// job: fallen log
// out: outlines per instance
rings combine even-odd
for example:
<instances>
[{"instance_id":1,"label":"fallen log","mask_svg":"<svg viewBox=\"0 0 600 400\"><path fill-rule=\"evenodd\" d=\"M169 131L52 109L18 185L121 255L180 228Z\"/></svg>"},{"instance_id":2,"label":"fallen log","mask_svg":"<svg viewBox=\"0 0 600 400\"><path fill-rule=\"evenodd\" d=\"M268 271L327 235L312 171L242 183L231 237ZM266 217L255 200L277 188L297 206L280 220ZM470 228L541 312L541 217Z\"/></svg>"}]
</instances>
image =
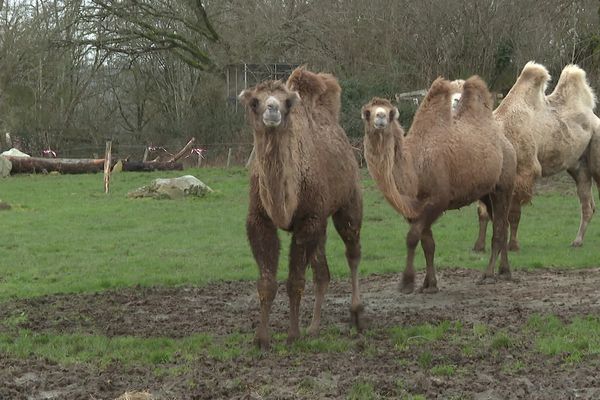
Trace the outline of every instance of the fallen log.
<instances>
[{"instance_id":1,"label":"fallen log","mask_svg":"<svg viewBox=\"0 0 600 400\"><path fill-rule=\"evenodd\" d=\"M38 173L55 171L66 174L75 174L103 172L105 159L76 159L54 158L20 157L14 157L8 156L7 158L12 164L11 174L24 173ZM147 162L131 161L122 161L123 165L123 171L139 171L143 172L161 170L183 170L183 164L176 162L167 162L151 161ZM119 161L115 159L111 163L111 168Z\"/></svg>"}]
</instances>

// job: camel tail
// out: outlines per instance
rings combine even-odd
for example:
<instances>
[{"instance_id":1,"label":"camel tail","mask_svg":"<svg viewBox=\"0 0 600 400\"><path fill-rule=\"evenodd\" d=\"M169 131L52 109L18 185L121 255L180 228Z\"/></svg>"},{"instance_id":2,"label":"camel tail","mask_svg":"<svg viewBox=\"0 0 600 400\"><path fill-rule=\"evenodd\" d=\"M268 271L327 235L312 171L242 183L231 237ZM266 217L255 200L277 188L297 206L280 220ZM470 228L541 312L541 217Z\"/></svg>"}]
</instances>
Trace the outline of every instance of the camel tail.
<instances>
[{"instance_id":1,"label":"camel tail","mask_svg":"<svg viewBox=\"0 0 600 400\"><path fill-rule=\"evenodd\" d=\"M578 102L587 108L595 109L597 100L594 92L587 80L585 71L576 65L570 64L565 67L562 72L553 93L548 97L560 104L567 104L575 102Z\"/></svg>"},{"instance_id":2,"label":"camel tail","mask_svg":"<svg viewBox=\"0 0 600 400\"><path fill-rule=\"evenodd\" d=\"M306 70L304 65L295 69L287 80L287 85L289 89L297 91L302 99L308 104L312 104L313 106L327 109L333 115L339 119L341 107L341 88L337 80L332 74L322 73L316 73Z\"/></svg>"},{"instance_id":3,"label":"camel tail","mask_svg":"<svg viewBox=\"0 0 600 400\"><path fill-rule=\"evenodd\" d=\"M492 117L493 102L491 94L484 80L475 75L465 81L462 88L462 95L457 106L457 117L466 114L478 117Z\"/></svg>"},{"instance_id":4,"label":"camel tail","mask_svg":"<svg viewBox=\"0 0 600 400\"><path fill-rule=\"evenodd\" d=\"M449 126L452 118L452 95L458 91L457 87L447 80L439 76L432 84L420 106L415 114L409 134L419 134L429 130L435 126Z\"/></svg>"}]
</instances>

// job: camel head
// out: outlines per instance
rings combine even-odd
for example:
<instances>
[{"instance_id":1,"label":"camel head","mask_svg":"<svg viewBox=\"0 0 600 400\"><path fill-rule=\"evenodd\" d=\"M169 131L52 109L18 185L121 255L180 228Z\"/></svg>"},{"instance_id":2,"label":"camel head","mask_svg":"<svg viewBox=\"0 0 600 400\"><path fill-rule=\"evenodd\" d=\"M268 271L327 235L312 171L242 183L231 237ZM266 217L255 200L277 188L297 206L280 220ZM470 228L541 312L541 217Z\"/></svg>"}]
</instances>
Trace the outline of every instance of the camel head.
<instances>
[{"instance_id":1,"label":"camel head","mask_svg":"<svg viewBox=\"0 0 600 400\"><path fill-rule=\"evenodd\" d=\"M452 105L452 112L456 111L459 102L462 95L462 92L465 81L461 79L451 81L451 85L453 93L451 97Z\"/></svg>"},{"instance_id":2,"label":"camel head","mask_svg":"<svg viewBox=\"0 0 600 400\"><path fill-rule=\"evenodd\" d=\"M252 88L246 89L240 93L239 99L246 109L247 116L250 123L256 131L267 131L286 126L287 119L290 112L300 99L298 93L288 89L282 81L266 81Z\"/></svg>"},{"instance_id":3,"label":"camel head","mask_svg":"<svg viewBox=\"0 0 600 400\"><path fill-rule=\"evenodd\" d=\"M363 106L362 111L362 117L365 127L365 134L368 135L374 132L381 132L394 123L398 123L399 114L398 109L391 104L391 102L385 99L375 97L370 102Z\"/></svg>"}]
</instances>

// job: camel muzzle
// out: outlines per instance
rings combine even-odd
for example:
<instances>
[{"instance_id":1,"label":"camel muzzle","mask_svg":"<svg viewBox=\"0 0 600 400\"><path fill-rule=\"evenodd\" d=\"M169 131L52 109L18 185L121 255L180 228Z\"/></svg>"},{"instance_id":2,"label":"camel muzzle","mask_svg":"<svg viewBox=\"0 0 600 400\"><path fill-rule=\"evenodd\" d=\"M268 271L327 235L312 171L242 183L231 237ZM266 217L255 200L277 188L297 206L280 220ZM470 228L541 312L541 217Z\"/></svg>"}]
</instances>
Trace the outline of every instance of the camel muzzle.
<instances>
[{"instance_id":1,"label":"camel muzzle","mask_svg":"<svg viewBox=\"0 0 600 400\"><path fill-rule=\"evenodd\" d=\"M387 127L388 122L386 118L382 118L376 117L374 121L374 127L377 129L383 129Z\"/></svg>"},{"instance_id":2,"label":"camel muzzle","mask_svg":"<svg viewBox=\"0 0 600 400\"><path fill-rule=\"evenodd\" d=\"M279 110L271 110L267 109L263 114L263 123L268 127L276 127L280 125L281 121L281 114Z\"/></svg>"}]
</instances>

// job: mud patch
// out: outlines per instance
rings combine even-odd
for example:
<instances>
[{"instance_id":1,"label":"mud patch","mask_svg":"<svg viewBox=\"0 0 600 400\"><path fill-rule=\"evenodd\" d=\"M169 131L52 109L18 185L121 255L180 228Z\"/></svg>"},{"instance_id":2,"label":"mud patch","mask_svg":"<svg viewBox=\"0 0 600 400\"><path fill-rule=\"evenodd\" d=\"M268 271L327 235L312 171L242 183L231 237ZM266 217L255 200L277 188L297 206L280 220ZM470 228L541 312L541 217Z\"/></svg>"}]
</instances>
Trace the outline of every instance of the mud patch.
<instances>
[{"instance_id":1,"label":"mud patch","mask_svg":"<svg viewBox=\"0 0 600 400\"><path fill-rule=\"evenodd\" d=\"M232 359L199 358L180 370L177 360L159 370L155 366L93 365L58 365L49 360L33 355L22 358L4 354L0 358L0 399L74 398L114 399L129 391L148 391L155 399L264 398L344 398L363 383L380 397L398 398L408 394L421 394L429 398L509 399L600 398L600 356L591 356L579 363L569 364L559 357L545 356L537 352L524 326L533 314L552 314L567 322L578 316L600 315L600 270L554 270L516 271L517 282L499 282L493 285L477 285L480 271L459 269L442 269L437 277L441 292L433 295L398 293L398 275L377 275L361 278L361 285L370 328L363 335L354 335L349 329L350 283L345 281L332 282L324 308L323 329L337 328L340 338L350 343L345 351L270 352L261 356L247 351ZM16 320L16 326L0 325L0 334L16 329L57 334L90 333L113 337L122 336L182 338L197 333L207 333L216 337L237 333L252 333L258 316L254 282L224 282L200 288L135 288L84 295L57 295L7 302L0 306L0 321ZM512 345L494 347L488 343L467 351L469 343L460 338L419 343L418 339L401 349L390 337L391 327L441 323L445 321L457 321L469 332L476 325L486 326L490 333L505 332L511 339ZM272 314L273 333L284 333L287 328L287 296L281 283ZM302 310L303 326L309 323L313 298L312 290L308 284Z\"/></svg>"}]
</instances>

